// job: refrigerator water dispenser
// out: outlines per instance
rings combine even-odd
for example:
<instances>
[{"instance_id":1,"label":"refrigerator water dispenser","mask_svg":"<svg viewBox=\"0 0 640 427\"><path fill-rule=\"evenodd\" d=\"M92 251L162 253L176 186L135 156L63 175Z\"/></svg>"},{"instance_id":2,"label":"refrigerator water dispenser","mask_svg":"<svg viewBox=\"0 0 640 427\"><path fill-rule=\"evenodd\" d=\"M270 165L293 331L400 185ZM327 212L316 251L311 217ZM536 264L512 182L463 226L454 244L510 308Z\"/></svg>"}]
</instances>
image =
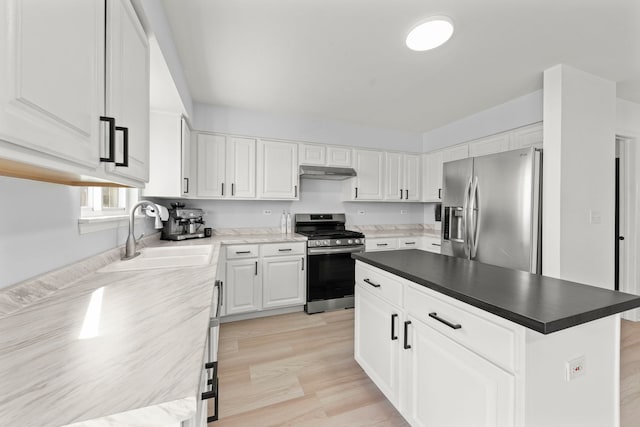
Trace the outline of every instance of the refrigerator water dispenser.
<instances>
[{"instance_id":1,"label":"refrigerator water dispenser","mask_svg":"<svg viewBox=\"0 0 640 427\"><path fill-rule=\"evenodd\" d=\"M464 242L464 207L444 207L444 226L443 224L444 231L443 236L444 240L450 240L456 242Z\"/></svg>"}]
</instances>

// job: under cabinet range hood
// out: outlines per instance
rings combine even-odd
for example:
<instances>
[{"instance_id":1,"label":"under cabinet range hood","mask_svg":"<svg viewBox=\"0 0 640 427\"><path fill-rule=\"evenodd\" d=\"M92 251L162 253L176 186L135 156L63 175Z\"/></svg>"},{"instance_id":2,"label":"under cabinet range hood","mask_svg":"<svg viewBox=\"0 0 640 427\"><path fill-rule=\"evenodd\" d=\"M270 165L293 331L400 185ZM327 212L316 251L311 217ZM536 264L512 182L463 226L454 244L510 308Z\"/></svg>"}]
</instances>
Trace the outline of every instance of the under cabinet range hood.
<instances>
[{"instance_id":1,"label":"under cabinet range hood","mask_svg":"<svg viewBox=\"0 0 640 427\"><path fill-rule=\"evenodd\" d=\"M303 165L299 167L300 174L300 178L334 180L343 180L357 176L355 169L351 168L307 165Z\"/></svg>"}]
</instances>

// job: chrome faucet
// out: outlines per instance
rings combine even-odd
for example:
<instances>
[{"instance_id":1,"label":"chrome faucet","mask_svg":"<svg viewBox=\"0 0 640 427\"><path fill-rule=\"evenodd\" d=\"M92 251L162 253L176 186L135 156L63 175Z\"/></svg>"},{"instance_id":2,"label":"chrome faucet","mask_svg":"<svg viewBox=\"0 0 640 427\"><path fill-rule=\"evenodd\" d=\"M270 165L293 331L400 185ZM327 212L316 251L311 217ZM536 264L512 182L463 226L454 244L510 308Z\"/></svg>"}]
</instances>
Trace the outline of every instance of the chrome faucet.
<instances>
[{"instance_id":1,"label":"chrome faucet","mask_svg":"<svg viewBox=\"0 0 640 427\"><path fill-rule=\"evenodd\" d=\"M135 251L137 242L134 233L135 212L138 207L147 206L146 210L150 208L156 212L154 228L159 229L164 228L160 216L160 209L155 203L143 200L135 204L131 209L129 221L129 231L125 246L125 253L122 257L122 260L129 260L139 255L140 253Z\"/></svg>"}]
</instances>

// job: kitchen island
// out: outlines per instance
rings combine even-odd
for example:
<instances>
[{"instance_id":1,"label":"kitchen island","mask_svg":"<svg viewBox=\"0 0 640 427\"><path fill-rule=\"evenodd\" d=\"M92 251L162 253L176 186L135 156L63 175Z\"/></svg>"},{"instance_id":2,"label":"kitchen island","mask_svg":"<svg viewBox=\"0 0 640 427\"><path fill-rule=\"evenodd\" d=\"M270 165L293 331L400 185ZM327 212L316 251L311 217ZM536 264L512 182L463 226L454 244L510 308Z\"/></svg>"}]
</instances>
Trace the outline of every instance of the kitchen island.
<instances>
[{"instance_id":1,"label":"kitchen island","mask_svg":"<svg viewBox=\"0 0 640 427\"><path fill-rule=\"evenodd\" d=\"M380 389L412 425L429 426L619 426L619 384L620 312L640 306L640 297L418 250L403 250L352 255L357 260L356 282L355 358Z\"/></svg>"}]
</instances>

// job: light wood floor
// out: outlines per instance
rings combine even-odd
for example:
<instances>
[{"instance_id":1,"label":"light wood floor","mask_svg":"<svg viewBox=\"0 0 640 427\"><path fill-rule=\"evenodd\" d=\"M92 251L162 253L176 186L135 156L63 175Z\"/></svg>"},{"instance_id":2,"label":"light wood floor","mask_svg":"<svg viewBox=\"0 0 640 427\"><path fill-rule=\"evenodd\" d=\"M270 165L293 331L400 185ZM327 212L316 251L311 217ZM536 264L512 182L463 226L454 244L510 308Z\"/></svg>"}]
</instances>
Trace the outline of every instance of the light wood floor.
<instances>
[{"instance_id":1,"label":"light wood floor","mask_svg":"<svg viewBox=\"0 0 640 427\"><path fill-rule=\"evenodd\" d=\"M387 427L409 426L353 359L353 309L310 315L298 313L223 324L220 330L219 352L220 404L220 418L214 425L218 427L241 426L268 426L351 427L364 426ZM621 359L621 427L637 426L640 418L640 325L623 321Z\"/></svg>"}]
</instances>

